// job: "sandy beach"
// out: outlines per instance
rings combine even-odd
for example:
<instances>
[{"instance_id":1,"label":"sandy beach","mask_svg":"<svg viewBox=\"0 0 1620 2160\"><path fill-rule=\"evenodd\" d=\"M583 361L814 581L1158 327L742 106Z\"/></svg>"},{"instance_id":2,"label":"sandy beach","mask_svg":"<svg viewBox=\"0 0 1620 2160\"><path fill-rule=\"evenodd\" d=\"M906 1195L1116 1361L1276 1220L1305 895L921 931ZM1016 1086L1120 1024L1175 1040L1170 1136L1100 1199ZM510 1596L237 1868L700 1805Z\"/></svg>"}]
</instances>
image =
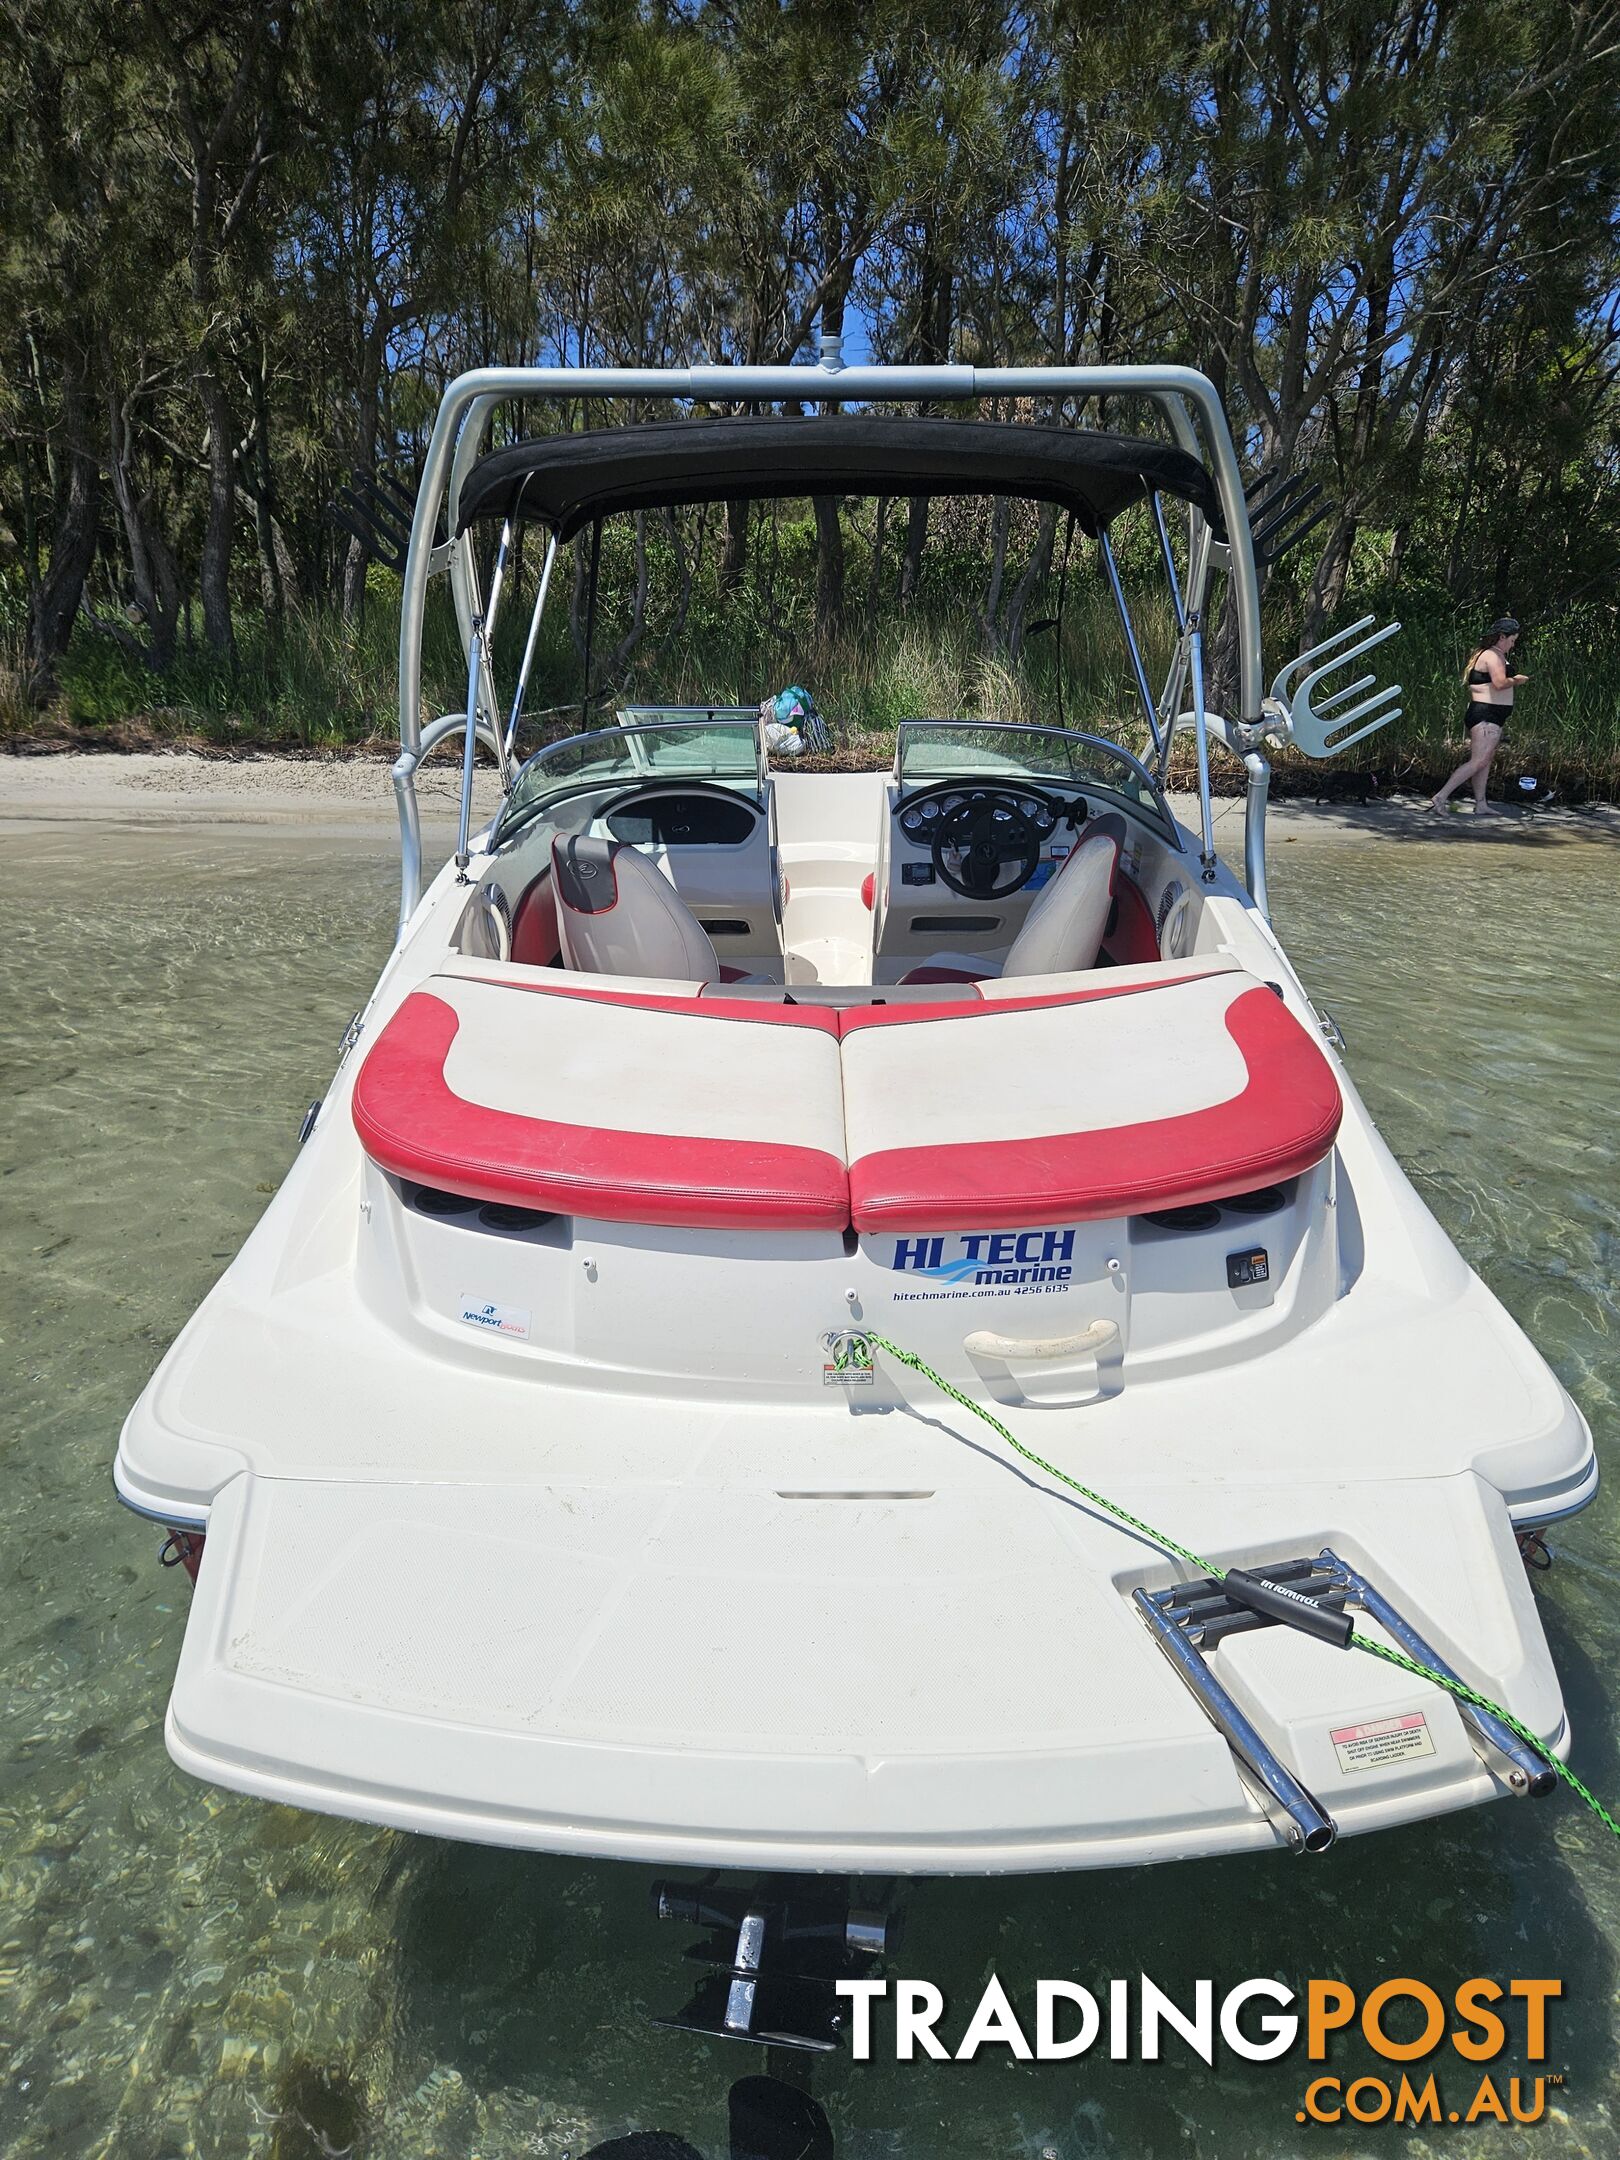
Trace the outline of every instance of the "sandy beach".
<instances>
[{"instance_id":1,"label":"sandy beach","mask_svg":"<svg viewBox=\"0 0 1620 2160\"><path fill-rule=\"evenodd\" d=\"M122 826L194 826L200 822L314 837L374 837L397 829L388 763L381 759L303 759L280 756L209 757L187 752L72 753L0 756L0 829L15 831L80 820ZM1430 815L1416 796L1363 805L1295 800L1271 806L1268 829L1272 845L1411 841L1420 837L1444 844L1550 845L1620 839L1620 806L1602 805L1575 809L1502 807L1477 825L1470 809L1445 817ZM453 824L459 793L458 768L443 761L419 776L418 795L425 829ZM1217 845L1230 856L1241 857L1242 798L1222 796L1215 804ZM499 798L492 769L480 767L474 798L480 822L494 811ZM1190 795L1171 798L1177 815L1196 830L1198 804Z\"/></svg>"},{"instance_id":2,"label":"sandy beach","mask_svg":"<svg viewBox=\"0 0 1620 2160\"><path fill-rule=\"evenodd\" d=\"M271 755L218 758L187 752L75 753L0 756L0 830L76 821L144 826L212 824L323 837L369 836L398 831L388 762L381 759L304 759ZM424 827L454 824L459 799L460 767L444 758L418 775L418 798ZM500 799L492 769L480 767L474 790L480 821L492 814Z\"/></svg>"}]
</instances>

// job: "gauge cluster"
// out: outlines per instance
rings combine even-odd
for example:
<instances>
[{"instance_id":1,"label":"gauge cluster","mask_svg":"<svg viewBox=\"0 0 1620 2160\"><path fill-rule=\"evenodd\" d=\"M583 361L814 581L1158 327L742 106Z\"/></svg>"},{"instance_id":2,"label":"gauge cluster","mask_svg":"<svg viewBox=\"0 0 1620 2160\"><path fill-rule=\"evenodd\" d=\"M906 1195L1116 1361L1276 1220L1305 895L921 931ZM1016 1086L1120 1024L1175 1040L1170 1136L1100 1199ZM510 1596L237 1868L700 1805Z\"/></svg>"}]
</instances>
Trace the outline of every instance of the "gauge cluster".
<instances>
[{"instance_id":1,"label":"gauge cluster","mask_svg":"<svg viewBox=\"0 0 1620 2160\"><path fill-rule=\"evenodd\" d=\"M916 802L901 813L899 820L901 831L915 844L928 845L942 821L967 802L976 799L977 791L964 789L960 792L929 796ZM1050 804L1035 797L1015 797L1009 789L1004 792L1003 802L995 804L994 815L1003 819L1013 804L1043 841L1051 836L1058 822Z\"/></svg>"}]
</instances>

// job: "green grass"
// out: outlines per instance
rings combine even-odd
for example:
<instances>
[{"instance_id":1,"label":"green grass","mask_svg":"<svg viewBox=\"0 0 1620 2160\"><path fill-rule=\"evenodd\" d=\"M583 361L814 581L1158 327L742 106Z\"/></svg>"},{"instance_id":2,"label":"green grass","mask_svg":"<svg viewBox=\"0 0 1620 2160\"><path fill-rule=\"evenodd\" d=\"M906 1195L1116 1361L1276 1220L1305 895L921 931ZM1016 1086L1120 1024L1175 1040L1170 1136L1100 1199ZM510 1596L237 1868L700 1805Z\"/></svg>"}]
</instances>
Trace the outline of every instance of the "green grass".
<instances>
[{"instance_id":1,"label":"green grass","mask_svg":"<svg viewBox=\"0 0 1620 2160\"><path fill-rule=\"evenodd\" d=\"M984 572L976 561L929 563L923 598L910 616L890 607L869 630L860 619L830 640L816 639L806 598L778 604L773 592L783 569L803 596L809 532L790 526L770 567L734 597L700 590L679 638L656 615L611 698L593 709L593 723L612 701L754 703L789 680L807 682L839 731L841 753L860 763L885 755L899 719L919 716L1056 721L1139 744L1143 732L1126 655L1109 595L1088 575L1071 577L1065 612L1062 699L1053 634L1031 636L1018 666L985 651L975 608ZM0 741L46 747L51 741L124 747L164 743L222 750L271 749L314 754L383 749L397 738L397 583L376 572L362 620L346 627L334 611L293 612L279 626L253 617L240 624L234 666L201 651L182 653L166 676L155 675L87 626L78 631L61 673L61 698L47 715L29 708L22 695L15 633L0 651ZM1533 773L1568 799L1620 797L1620 669L1607 609L1545 630L1521 651L1531 687L1519 697L1503 765ZM1433 606L1409 615L1402 633L1373 656L1380 678L1403 684L1403 719L1351 750L1328 774L1285 752L1279 759L1279 785L1432 788L1461 757L1462 674L1474 625ZM580 666L568 628L566 586L560 576L540 642L527 707L526 744L579 727ZM464 707L465 673L445 588L434 586L424 637L423 719ZM1137 574L1133 607L1151 681L1161 680L1174 638L1169 602ZM497 680L510 688L527 624L529 593L513 591L496 642ZM620 631L623 565L605 548L600 668ZM1283 597L1268 604L1267 659L1273 670L1297 647L1297 626ZM853 559L848 584L857 618L865 570ZM1389 613L1362 599L1345 613ZM1222 758L1221 784L1235 785L1237 770ZM1190 772L1190 752L1178 752L1178 773ZM1032 615L1052 611L1050 589Z\"/></svg>"}]
</instances>

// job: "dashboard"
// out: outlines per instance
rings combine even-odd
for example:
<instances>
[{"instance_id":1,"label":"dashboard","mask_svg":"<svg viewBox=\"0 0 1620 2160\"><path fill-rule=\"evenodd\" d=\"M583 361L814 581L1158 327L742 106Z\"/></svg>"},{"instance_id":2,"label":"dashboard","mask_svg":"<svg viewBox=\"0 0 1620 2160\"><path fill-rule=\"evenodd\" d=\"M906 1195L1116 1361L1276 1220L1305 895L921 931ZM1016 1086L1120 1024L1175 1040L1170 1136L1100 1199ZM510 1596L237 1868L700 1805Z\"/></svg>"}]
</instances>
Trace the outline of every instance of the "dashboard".
<instances>
[{"instance_id":1,"label":"dashboard","mask_svg":"<svg viewBox=\"0 0 1620 2160\"><path fill-rule=\"evenodd\" d=\"M911 963L971 964L981 955L993 973L995 957L1013 942L1033 904L1080 842L1091 818L1090 804L1069 779L1058 786L1000 774L933 780L890 797L889 814L882 825L874 890L874 980L900 980Z\"/></svg>"},{"instance_id":2,"label":"dashboard","mask_svg":"<svg viewBox=\"0 0 1620 2160\"><path fill-rule=\"evenodd\" d=\"M710 792L658 791L605 809L601 821L614 840L643 846L684 847L703 846L739 846L752 838L761 816L746 800L727 801L718 788Z\"/></svg>"},{"instance_id":3,"label":"dashboard","mask_svg":"<svg viewBox=\"0 0 1620 2160\"><path fill-rule=\"evenodd\" d=\"M901 831L914 844L927 846L942 823L974 799L982 790L965 785L959 791L927 795L901 811L898 820ZM1011 789L1002 788L997 791L1005 794L1042 839L1049 839L1060 820L1050 803L1034 796L1023 797Z\"/></svg>"}]
</instances>

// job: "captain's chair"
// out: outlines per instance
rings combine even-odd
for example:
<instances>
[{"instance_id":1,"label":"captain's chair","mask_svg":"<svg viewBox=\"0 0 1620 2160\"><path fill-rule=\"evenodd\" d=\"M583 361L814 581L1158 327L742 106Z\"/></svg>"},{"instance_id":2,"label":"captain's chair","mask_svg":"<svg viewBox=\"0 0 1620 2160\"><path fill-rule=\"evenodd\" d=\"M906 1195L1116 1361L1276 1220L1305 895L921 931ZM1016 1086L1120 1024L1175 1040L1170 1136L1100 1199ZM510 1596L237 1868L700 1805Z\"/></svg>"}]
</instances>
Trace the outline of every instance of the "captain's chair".
<instances>
[{"instance_id":1,"label":"captain's chair","mask_svg":"<svg viewBox=\"0 0 1620 2160\"><path fill-rule=\"evenodd\" d=\"M575 835L553 840L552 852L557 921L562 958L567 969L689 982L755 980L721 963L707 933L657 866L631 845L593 836Z\"/></svg>"},{"instance_id":2,"label":"captain's chair","mask_svg":"<svg viewBox=\"0 0 1620 2160\"><path fill-rule=\"evenodd\" d=\"M1079 844L1034 899L1000 969L1001 978L1071 973L1095 968L1108 926L1124 828L1123 820L1112 814L1092 821ZM941 954L902 977L904 983L978 981L991 972L984 963L966 955Z\"/></svg>"}]
</instances>

